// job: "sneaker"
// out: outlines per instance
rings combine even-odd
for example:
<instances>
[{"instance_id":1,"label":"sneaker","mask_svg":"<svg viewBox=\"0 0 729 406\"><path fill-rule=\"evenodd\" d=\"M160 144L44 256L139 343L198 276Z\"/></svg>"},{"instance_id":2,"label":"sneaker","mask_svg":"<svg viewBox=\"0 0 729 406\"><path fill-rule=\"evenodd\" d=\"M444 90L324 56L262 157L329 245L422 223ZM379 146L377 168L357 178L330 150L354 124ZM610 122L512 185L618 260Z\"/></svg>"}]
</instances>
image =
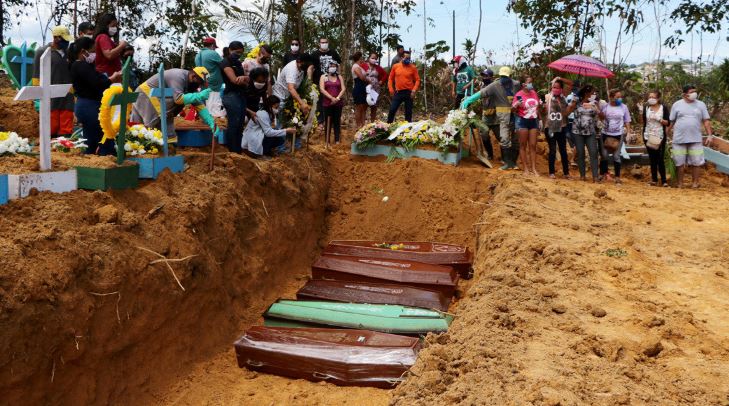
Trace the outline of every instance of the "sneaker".
<instances>
[{"instance_id":1,"label":"sneaker","mask_svg":"<svg viewBox=\"0 0 729 406\"><path fill-rule=\"evenodd\" d=\"M508 163L505 163L498 169L504 171L511 169L510 165Z\"/></svg>"},{"instance_id":2,"label":"sneaker","mask_svg":"<svg viewBox=\"0 0 729 406\"><path fill-rule=\"evenodd\" d=\"M552 179L556 179L556 178L555 174L549 174L549 178Z\"/></svg>"}]
</instances>

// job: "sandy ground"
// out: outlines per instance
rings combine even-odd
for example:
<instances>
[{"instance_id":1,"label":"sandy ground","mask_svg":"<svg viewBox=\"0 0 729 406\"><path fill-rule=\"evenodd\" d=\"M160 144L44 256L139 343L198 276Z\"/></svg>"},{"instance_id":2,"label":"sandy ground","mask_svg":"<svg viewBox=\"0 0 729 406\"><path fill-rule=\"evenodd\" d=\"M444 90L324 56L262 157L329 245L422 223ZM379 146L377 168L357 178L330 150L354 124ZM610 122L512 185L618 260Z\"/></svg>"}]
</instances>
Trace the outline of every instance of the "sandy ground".
<instances>
[{"instance_id":1,"label":"sandy ground","mask_svg":"<svg viewBox=\"0 0 729 406\"><path fill-rule=\"evenodd\" d=\"M724 319L729 309L729 198L726 178L713 173L701 190L649 188L642 169L620 186L526 177L519 172L488 170L470 160L457 168L416 159L385 164L382 159L351 157L345 144L328 151L314 144L308 153L264 162L221 154L215 173L207 172L207 153L184 151L190 168L182 175L167 175L134 191L45 193L0 208L0 351L8 356L0 360L0 404L172 404L176 405L281 404L352 404L356 405L413 404L729 404L729 326ZM451 310L458 316L448 333L430 337L407 381L395 390L345 388L254 373L237 367L231 344L247 327L260 322L261 312L278 297L290 297L305 281L312 258L332 238L421 239L466 244L476 251L475 278L460 287L460 299ZM163 265L135 247L144 246L171 258L198 256L174 266L186 290L182 292Z\"/></svg>"}]
</instances>

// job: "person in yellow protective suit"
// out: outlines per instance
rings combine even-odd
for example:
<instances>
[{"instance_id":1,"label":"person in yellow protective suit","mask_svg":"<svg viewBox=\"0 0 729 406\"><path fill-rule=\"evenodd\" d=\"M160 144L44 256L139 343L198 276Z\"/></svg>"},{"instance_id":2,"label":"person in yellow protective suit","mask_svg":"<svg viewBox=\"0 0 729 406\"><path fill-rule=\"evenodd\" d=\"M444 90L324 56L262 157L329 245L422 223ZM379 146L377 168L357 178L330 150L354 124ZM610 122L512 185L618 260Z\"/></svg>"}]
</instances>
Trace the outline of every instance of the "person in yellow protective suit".
<instances>
[{"instance_id":1,"label":"person in yellow protective suit","mask_svg":"<svg viewBox=\"0 0 729 406\"><path fill-rule=\"evenodd\" d=\"M182 110L185 105L192 105L197 110L200 117L218 137L221 132L216 125L212 116L205 107L205 102L212 90L208 88L200 90L205 84L205 78L209 72L203 67L196 67L191 70L177 69L169 69L164 72L165 87L173 89L173 98L166 98L167 108L167 136L172 139L175 135L174 128L174 118ZM147 127L160 128L160 102L158 98L150 97L151 89L159 87L159 75L157 73L139 86L136 90L139 94L137 101L133 104L130 121L142 123Z\"/></svg>"}]
</instances>

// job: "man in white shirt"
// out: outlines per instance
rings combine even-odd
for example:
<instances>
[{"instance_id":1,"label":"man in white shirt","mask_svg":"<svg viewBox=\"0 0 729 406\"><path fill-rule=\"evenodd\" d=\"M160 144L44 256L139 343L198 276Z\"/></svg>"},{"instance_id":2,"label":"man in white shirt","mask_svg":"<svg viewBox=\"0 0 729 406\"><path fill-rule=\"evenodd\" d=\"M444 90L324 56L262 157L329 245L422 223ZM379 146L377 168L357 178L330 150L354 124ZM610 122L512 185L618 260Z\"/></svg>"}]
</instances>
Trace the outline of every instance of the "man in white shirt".
<instances>
[{"instance_id":1,"label":"man in white shirt","mask_svg":"<svg viewBox=\"0 0 729 406\"><path fill-rule=\"evenodd\" d=\"M307 54L301 54L298 59L287 64L279 73L276 82L273 86L272 93L280 99L282 106L288 98L292 97L298 102L301 109L306 116L311 108L298 92L298 89L302 82L307 69L311 64L311 57Z\"/></svg>"}]
</instances>

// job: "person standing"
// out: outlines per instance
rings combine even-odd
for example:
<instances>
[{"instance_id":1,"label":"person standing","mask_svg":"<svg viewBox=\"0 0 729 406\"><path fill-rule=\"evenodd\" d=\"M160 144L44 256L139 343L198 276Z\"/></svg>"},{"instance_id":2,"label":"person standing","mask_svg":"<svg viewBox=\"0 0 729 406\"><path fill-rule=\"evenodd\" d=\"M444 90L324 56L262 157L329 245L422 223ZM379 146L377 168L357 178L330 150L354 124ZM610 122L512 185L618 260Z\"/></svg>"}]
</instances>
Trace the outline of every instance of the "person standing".
<instances>
[{"instance_id":1,"label":"person standing","mask_svg":"<svg viewBox=\"0 0 729 406\"><path fill-rule=\"evenodd\" d=\"M393 96L388 116L388 123L392 123L401 104L405 102L405 120L412 123L413 113L413 101L420 85L420 77L416 66L412 63L410 51L404 51L402 61L393 66L389 75L388 86L390 94Z\"/></svg>"},{"instance_id":2,"label":"person standing","mask_svg":"<svg viewBox=\"0 0 729 406\"><path fill-rule=\"evenodd\" d=\"M82 22L77 26L76 37L75 42L69 44L68 51L69 55L78 55L79 51L75 49L76 43L80 39L85 37L93 39L94 29L94 25L90 22ZM69 64L75 62L75 60L72 60L69 56Z\"/></svg>"},{"instance_id":3,"label":"person standing","mask_svg":"<svg viewBox=\"0 0 729 406\"><path fill-rule=\"evenodd\" d=\"M296 60L300 56L300 51L301 41L297 38L291 39L289 51L284 54L282 66L285 66L292 61Z\"/></svg>"},{"instance_id":4,"label":"person standing","mask_svg":"<svg viewBox=\"0 0 729 406\"><path fill-rule=\"evenodd\" d=\"M572 130L576 148L576 161L580 174L580 179L584 182L586 179L585 147L588 150L593 183L599 182L598 146L596 134L597 134L597 123L600 110L598 106L594 88L590 85L585 85L579 90L577 95L569 105L568 112L574 112L574 120Z\"/></svg>"},{"instance_id":5,"label":"person standing","mask_svg":"<svg viewBox=\"0 0 729 406\"><path fill-rule=\"evenodd\" d=\"M254 69L259 68L263 68L270 72L270 62L273 55L273 50L271 46L267 44L261 44L258 48L259 50L257 55L253 58L246 58L242 64L246 75L250 75L250 72Z\"/></svg>"},{"instance_id":6,"label":"person standing","mask_svg":"<svg viewBox=\"0 0 729 406\"><path fill-rule=\"evenodd\" d=\"M373 122L377 120L377 105L382 89L386 82L387 78L387 74L383 68L379 65L379 54L375 52L371 52L368 57L368 61L362 63L362 66L365 71L368 83L367 89L367 103L370 109L370 121Z\"/></svg>"},{"instance_id":7,"label":"person standing","mask_svg":"<svg viewBox=\"0 0 729 406\"><path fill-rule=\"evenodd\" d=\"M339 64L343 63L340 56L334 49L331 49L329 41L326 37L319 38L319 48L311 54L313 60L314 66L313 78L311 78L314 84L318 84L322 75L328 71L328 66L331 61L335 61ZM319 98L317 104L317 116L321 124L323 122L322 107L323 98Z\"/></svg>"},{"instance_id":8,"label":"person standing","mask_svg":"<svg viewBox=\"0 0 729 406\"><path fill-rule=\"evenodd\" d=\"M262 107L267 95L267 88L269 81L269 72L264 68L254 68L249 75L250 81L245 91L246 107L247 114L250 119L255 119L257 113Z\"/></svg>"},{"instance_id":9,"label":"person standing","mask_svg":"<svg viewBox=\"0 0 729 406\"><path fill-rule=\"evenodd\" d=\"M668 187L664 156L667 137L667 130L670 123L670 109L661 103L661 92L656 90L648 93L646 106L644 104L642 113L643 119L643 140L649 156L651 169L651 180L650 185L654 186L658 185L658 176L660 173L661 186Z\"/></svg>"},{"instance_id":10,"label":"person standing","mask_svg":"<svg viewBox=\"0 0 729 406\"><path fill-rule=\"evenodd\" d=\"M563 94L564 84L563 80L555 80L552 84L551 92L545 96L545 100L547 108L547 113L545 119L547 134L547 138L549 149L548 157L549 177L554 179L556 170L555 168L557 148L559 150L563 174L564 179L569 179L569 160L567 152L567 142L565 133L567 125L568 110L566 100Z\"/></svg>"},{"instance_id":11,"label":"person standing","mask_svg":"<svg viewBox=\"0 0 729 406\"><path fill-rule=\"evenodd\" d=\"M470 67L466 58L460 55L455 57L451 63L453 68L453 71L451 87L451 95L455 100L455 109L458 109L464 97L473 94L473 86L475 78L475 73L471 67Z\"/></svg>"},{"instance_id":12,"label":"person standing","mask_svg":"<svg viewBox=\"0 0 729 406\"><path fill-rule=\"evenodd\" d=\"M282 146L285 142L285 137L287 134L292 135L296 133L297 128L275 129L274 120L280 107L281 100L275 96L268 96L261 107L256 113L256 118L249 120L247 125L243 134L240 147L249 155L258 158L271 155L275 148Z\"/></svg>"},{"instance_id":13,"label":"person standing","mask_svg":"<svg viewBox=\"0 0 729 406\"><path fill-rule=\"evenodd\" d=\"M308 68L312 63L312 57L304 52L295 60L286 65L279 73L276 81L272 89L273 95L279 98L282 104L291 96L298 103L304 115L307 115L311 109L306 100L299 94L298 89L302 82Z\"/></svg>"},{"instance_id":14,"label":"person standing","mask_svg":"<svg viewBox=\"0 0 729 406\"><path fill-rule=\"evenodd\" d=\"M104 14L96 28L95 39L96 61L95 59L96 70L109 76L122 69L121 55L128 44L123 40L119 41L119 30L118 21L114 14Z\"/></svg>"},{"instance_id":15,"label":"person standing","mask_svg":"<svg viewBox=\"0 0 729 406\"><path fill-rule=\"evenodd\" d=\"M487 97L488 98L482 98L482 119L486 128L478 130L487 153L487 157L489 160L493 160L493 145L491 139L491 132L498 138L499 130L499 124L494 103L492 99ZM486 69L481 72L481 91L492 83L493 83L494 73L491 69Z\"/></svg>"},{"instance_id":16,"label":"person standing","mask_svg":"<svg viewBox=\"0 0 729 406\"><path fill-rule=\"evenodd\" d=\"M404 58L405 51L405 47L402 45L398 45L396 48L396 55L392 58L391 63L390 62L391 67L398 63L402 62Z\"/></svg>"},{"instance_id":17,"label":"person standing","mask_svg":"<svg viewBox=\"0 0 729 406\"><path fill-rule=\"evenodd\" d=\"M39 85L40 77L40 58L47 49L51 49L51 84L71 84L72 80L67 52L70 43L73 39L67 27L63 26L56 26L51 29L52 37L52 42L47 45L40 48L36 51L34 59L32 81L33 85ZM74 98L73 89L66 96L51 99L51 137L64 136L69 137L73 132L74 110Z\"/></svg>"},{"instance_id":18,"label":"person standing","mask_svg":"<svg viewBox=\"0 0 729 406\"><path fill-rule=\"evenodd\" d=\"M673 158L677 168L677 179L679 188L683 187L685 166L691 166L692 182L692 188L699 188L700 167L705 164L704 152L702 142L702 123L708 137L713 137L713 131L710 121L710 117L706 105L698 99L698 94L694 85L685 85L683 89L683 97L672 105L669 118L671 122L669 130L673 137L672 143L673 147Z\"/></svg>"},{"instance_id":19,"label":"person standing","mask_svg":"<svg viewBox=\"0 0 729 406\"><path fill-rule=\"evenodd\" d=\"M510 78L512 73L511 68L505 66L500 68L498 81L494 81L479 92L465 99L460 108L465 109L471 104L479 99L487 99L486 104L494 107L495 112L498 122L499 135L502 161L504 163L500 170L505 170L518 169L517 163L519 152L519 142L514 131L512 131L513 122L512 103L514 99L514 89L520 84Z\"/></svg>"},{"instance_id":20,"label":"person standing","mask_svg":"<svg viewBox=\"0 0 729 406\"><path fill-rule=\"evenodd\" d=\"M250 83L250 77L246 76L240 60L244 51L244 45L239 41L232 41L229 46L229 55L220 65L225 86L222 101L226 111L228 120L228 125L225 133L226 141L229 151L239 153L241 152L241 142L245 116L246 112L246 102L245 93Z\"/></svg>"},{"instance_id":21,"label":"person standing","mask_svg":"<svg viewBox=\"0 0 729 406\"><path fill-rule=\"evenodd\" d=\"M338 72L339 65L335 62L331 62L328 69L328 74L321 77L319 86L321 94L323 98L323 116L327 125L334 130L334 143L339 145L341 133L341 119L344 103L342 99L346 89ZM327 126L325 137L329 135Z\"/></svg>"},{"instance_id":22,"label":"person standing","mask_svg":"<svg viewBox=\"0 0 729 406\"><path fill-rule=\"evenodd\" d=\"M93 39L86 37L82 37L75 42L74 53L69 55L69 58L74 60L70 69L73 86L77 98L74 111L78 122L82 125L83 135L87 145L86 154L110 155L114 153L114 140L109 140L103 145L98 145L103 137L103 132L99 122L99 116L100 104L104 90L110 87L113 82L119 82L121 78L121 72L117 72L109 77L96 71L94 65L95 55L93 51L94 43Z\"/></svg>"},{"instance_id":23,"label":"person standing","mask_svg":"<svg viewBox=\"0 0 729 406\"><path fill-rule=\"evenodd\" d=\"M531 77L526 77L524 88L518 92L516 94L512 104L515 110L516 117L515 126L519 138L520 152L524 166L524 174L527 175L531 172L533 176L538 176L536 165L536 149L540 126L540 118L539 109L541 101L534 87Z\"/></svg>"},{"instance_id":24,"label":"person standing","mask_svg":"<svg viewBox=\"0 0 729 406\"><path fill-rule=\"evenodd\" d=\"M608 158L612 154L614 167L615 183L619 184L622 183L620 176L621 174L621 155L623 143L630 132L631 117L627 106L623 103L622 94L619 89L611 89L609 93L610 102L601 108L601 112L600 117L604 119L604 127L602 133L602 139L601 158L600 167L602 176L609 180L610 176L608 172ZM610 146L612 143L614 151Z\"/></svg>"},{"instance_id":25,"label":"person standing","mask_svg":"<svg viewBox=\"0 0 729 406\"><path fill-rule=\"evenodd\" d=\"M208 72L207 82L209 87L212 91L206 103L206 107L213 117L225 117L225 111L223 107L222 98L220 93L223 83L223 78L220 65L223 61L222 57L216 52L217 46L216 39L212 37L207 37L203 39L203 46L194 59L195 66L202 66L206 68Z\"/></svg>"},{"instance_id":26,"label":"person standing","mask_svg":"<svg viewBox=\"0 0 729 406\"><path fill-rule=\"evenodd\" d=\"M354 85L352 93L354 106L355 106L355 121L357 130L358 129L365 125L368 103L367 105L367 91L368 81L364 67L361 63L362 57L362 52L357 51L351 56L352 64L351 72L353 79Z\"/></svg>"}]
</instances>

